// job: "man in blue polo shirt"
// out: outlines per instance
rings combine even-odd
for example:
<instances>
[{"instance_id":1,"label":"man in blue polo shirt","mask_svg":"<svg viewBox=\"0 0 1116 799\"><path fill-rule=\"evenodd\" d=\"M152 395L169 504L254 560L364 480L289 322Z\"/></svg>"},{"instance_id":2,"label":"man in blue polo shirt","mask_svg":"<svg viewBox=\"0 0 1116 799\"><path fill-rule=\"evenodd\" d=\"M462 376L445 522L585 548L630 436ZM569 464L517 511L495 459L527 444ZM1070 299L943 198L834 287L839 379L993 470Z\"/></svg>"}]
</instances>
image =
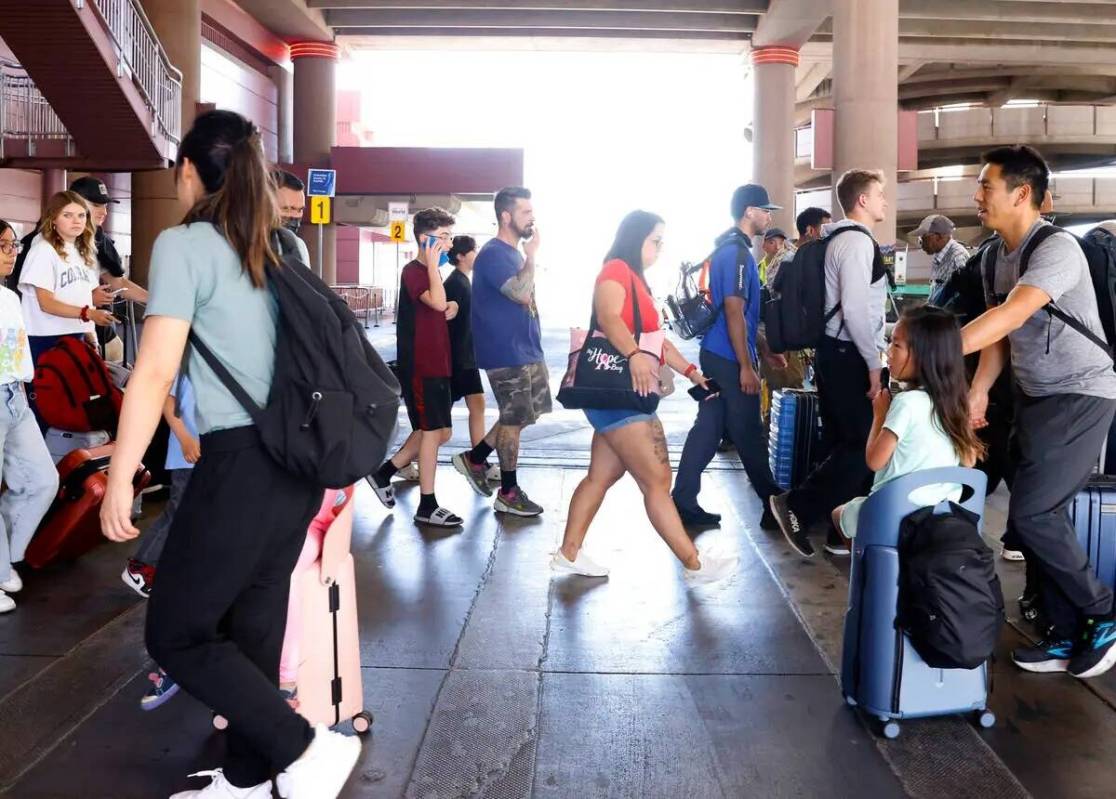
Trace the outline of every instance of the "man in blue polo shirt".
<instances>
[{"instance_id":1,"label":"man in blue polo shirt","mask_svg":"<svg viewBox=\"0 0 1116 799\"><path fill-rule=\"evenodd\" d=\"M769 497L780 492L770 470L766 438L760 415L760 383L757 344L761 300L758 268L751 251L753 237L762 236L772 222L771 212L781 207L771 203L766 189L754 183L739 187L732 196L731 211L735 226L720 236L710 266L709 285L713 304L719 311L715 322L703 339L700 358L702 372L721 386L719 397L700 404L695 424L686 439L672 496L684 523L693 526L718 525L721 516L702 510L697 501L703 471L709 465L724 435L732 441L753 487L764 504L763 527L775 526L767 507ZM763 352L763 356L780 368L786 368L784 357Z\"/></svg>"}]
</instances>

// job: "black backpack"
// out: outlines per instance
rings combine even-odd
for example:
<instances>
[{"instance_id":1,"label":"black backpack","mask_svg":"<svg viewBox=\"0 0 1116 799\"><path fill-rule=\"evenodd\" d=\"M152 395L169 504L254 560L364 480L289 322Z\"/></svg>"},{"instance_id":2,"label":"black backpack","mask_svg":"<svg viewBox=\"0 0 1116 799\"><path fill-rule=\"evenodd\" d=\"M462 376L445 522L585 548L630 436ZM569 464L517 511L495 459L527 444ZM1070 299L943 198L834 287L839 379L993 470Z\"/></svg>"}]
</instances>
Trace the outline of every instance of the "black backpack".
<instances>
[{"instance_id":1,"label":"black backpack","mask_svg":"<svg viewBox=\"0 0 1116 799\"><path fill-rule=\"evenodd\" d=\"M1103 349L1112 358L1116 344L1116 236L1102 227L1094 227L1082 237L1073 236L1086 258L1097 301L1099 315L1105 338L1098 336L1079 320L1059 308L1054 301L1043 307L1050 317L1055 317ZM995 292L995 268L999 247L990 247L985 250L982 260L982 271L986 301L990 307L1003 301ZM1037 248L1051 236L1060 232L1069 232L1055 225L1044 225L1033 234L1020 254L1019 277L1025 273L1031 257Z\"/></svg>"},{"instance_id":2,"label":"black backpack","mask_svg":"<svg viewBox=\"0 0 1116 799\"><path fill-rule=\"evenodd\" d=\"M5 286L17 294L17 296L22 297L22 295L18 288L19 283L24 265L29 253L32 242L38 233L38 229L34 228L21 239L22 247L18 255L11 274L4 280Z\"/></svg>"},{"instance_id":3,"label":"black backpack","mask_svg":"<svg viewBox=\"0 0 1116 799\"><path fill-rule=\"evenodd\" d=\"M255 422L266 450L286 470L324 488L346 488L372 472L381 464L395 429L399 402L399 383L364 336L363 328L345 302L297 258L292 232L278 230L282 266L267 268L268 285L279 305L274 375L266 408L260 408L208 347L192 330L189 335L190 343Z\"/></svg>"},{"instance_id":4,"label":"black backpack","mask_svg":"<svg viewBox=\"0 0 1116 799\"><path fill-rule=\"evenodd\" d=\"M722 310L722 306L715 306L711 300L711 293L700 292L694 283L694 275L710 268L713 257L727 243L735 243L738 249L736 263L738 270L746 259L746 253L750 248L751 244L738 228L733 228L717 238L714 251L701 261L695 264L687 262L681 265L679 282L674 293L666 298L666 304L671 316L670 327L681 339L688 340L703 337L716 322Z\"/></svg>"},{"instance_id":5,"label":"black backpack","mask_svg":"<svg viewBox=\"0 0 1116 799\"><path fill-rule=\"evenodd\" d=\"M826 311L825 257L828 246L837 236L850 231L858 231L872 239L874 258L871 282L875 283L886 275L881 252L875 240L867 230L855 224L838 228L825 237L805 244L797 250L792 260L781 265L762 310L768 344L773 352L788 352L815 348L824 336L826 324L840 311L840 302Z\"/></svg>"},{"instance_id":6,"label":"black backpack","mask_svg":"<svg viewBox=\"0 0 1116 799\"><path fill-rule=\"evenodd\" d=\"M923 508L908 515L901 524L898 547L900 566L899 602L896 623L909 637L915 649L927 664L936 669L974 669L992 656L1004 621L1004 604L993 553L979 536L977 515L951 502L948 513L935 515L933 507Z\"/></svg>"}]
</instances>

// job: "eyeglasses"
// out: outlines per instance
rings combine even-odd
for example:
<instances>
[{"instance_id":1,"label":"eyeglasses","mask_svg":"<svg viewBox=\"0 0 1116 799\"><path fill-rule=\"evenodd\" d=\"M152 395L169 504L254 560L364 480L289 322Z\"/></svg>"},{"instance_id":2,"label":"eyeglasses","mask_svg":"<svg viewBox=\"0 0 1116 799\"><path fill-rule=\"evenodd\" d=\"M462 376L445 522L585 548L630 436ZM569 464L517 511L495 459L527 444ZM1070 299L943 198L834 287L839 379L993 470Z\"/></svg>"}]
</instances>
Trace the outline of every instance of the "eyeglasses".
<instances>
[{"instance_id":1,"label":"eyeglasses","mask_svg":"<svg viewBox=\"0 0 1116 799\"><path fill-rule=\"evenodd\" d=\"M445 243L452 244L452 238L451 234L447 233L437 235L430 233L425 234L428 238L435 239L439 239Z\"/></svg>"},{"instance_id":2,"label":"eyeglasses","mask_svg":"<svg viewBox=\"0 0 1116 799\"><path fill-rule=\"evenodd\" d=\"M22 242L18 241L14 241L10 242L0 242L0 250L6 254L19 253L23 248Z\"/></svg>"}]
</instances>

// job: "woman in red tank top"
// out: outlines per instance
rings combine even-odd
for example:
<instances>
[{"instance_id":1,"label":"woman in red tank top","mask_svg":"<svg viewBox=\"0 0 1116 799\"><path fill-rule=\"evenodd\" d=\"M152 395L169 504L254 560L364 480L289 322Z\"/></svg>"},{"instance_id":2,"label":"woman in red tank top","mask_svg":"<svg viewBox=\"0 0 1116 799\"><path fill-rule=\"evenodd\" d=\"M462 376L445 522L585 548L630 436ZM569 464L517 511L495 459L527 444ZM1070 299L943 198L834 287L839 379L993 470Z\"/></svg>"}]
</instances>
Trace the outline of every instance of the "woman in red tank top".
<instances>
[{"instance_id":1,"label":"woman in red tank top","mask_svg":"<svg viewBox=\"0 0 1116 799\"><path fill-rule=\"evenodd\" d=\"M648 519L682 564L687 583L706 583L731 575L736 567L736 556L720 556L707 552L699 553L686 532L670 494L672 475L664 430L656 415L630 410L584 410L594 430L588 475L581 481L572 498L562 545L550 563L554 572L604 578L609 570L596 563L581 549L589 527L609 488L626 473L630 473L642 492ZM627 354L634 390L646 396L659 381L661 361L638 347L636 334L659 331L659 314L644 277L644 269L656 263L662 246L664 224L662 218L644 211L635 211L624 217L597 281L593 299L597 325L617 350ZM664 342L662 362L697 385L705 386L707 378L668 341ZM635 331L635 304L638 303L641 330Z\"/></svg>"}]
</instances>

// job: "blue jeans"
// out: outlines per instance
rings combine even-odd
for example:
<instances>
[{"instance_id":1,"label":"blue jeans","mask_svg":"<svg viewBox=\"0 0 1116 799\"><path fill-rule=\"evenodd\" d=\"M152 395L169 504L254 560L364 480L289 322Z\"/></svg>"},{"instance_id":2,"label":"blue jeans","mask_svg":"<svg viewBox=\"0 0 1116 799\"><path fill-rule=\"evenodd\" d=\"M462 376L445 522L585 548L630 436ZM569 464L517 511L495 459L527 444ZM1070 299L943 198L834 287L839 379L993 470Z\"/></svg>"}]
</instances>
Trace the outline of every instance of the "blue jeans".
<instances>
[{"instance_id":1,"label":"blue jeans","mask_svg":"<svg viewBox=\"0 0 1116 799\"><path fill-rule=\"evenodd\" d=\"M2 478L9 488L0 498L0 583L10 578L10 563L22 561L26 549L44 515L56 496L59 483L58 474L28 403L23 385L19 382L0 385L0 442Z\"/></svg>"},{"instance_id":2,"label":"blue jeans","mask_svg":"<svg viewBox=\"0 0 1116 799\"><path fill-rule=\"evenodd\" d=\"M714 380L721 386L721 394L716 398L700 403L695 423L687 437L679 465L673 495L677 505L684 510L697 511L702 473L713 458L722 439L726 434L735 447L754 490L765 503L772 494L781 493L770 471L767 436L760 415L760 399L758 394L749 395L740 390L739 363L713 354L703 349L700 355L700 365L705 376Z\"/></svg>"}]
</instances>

